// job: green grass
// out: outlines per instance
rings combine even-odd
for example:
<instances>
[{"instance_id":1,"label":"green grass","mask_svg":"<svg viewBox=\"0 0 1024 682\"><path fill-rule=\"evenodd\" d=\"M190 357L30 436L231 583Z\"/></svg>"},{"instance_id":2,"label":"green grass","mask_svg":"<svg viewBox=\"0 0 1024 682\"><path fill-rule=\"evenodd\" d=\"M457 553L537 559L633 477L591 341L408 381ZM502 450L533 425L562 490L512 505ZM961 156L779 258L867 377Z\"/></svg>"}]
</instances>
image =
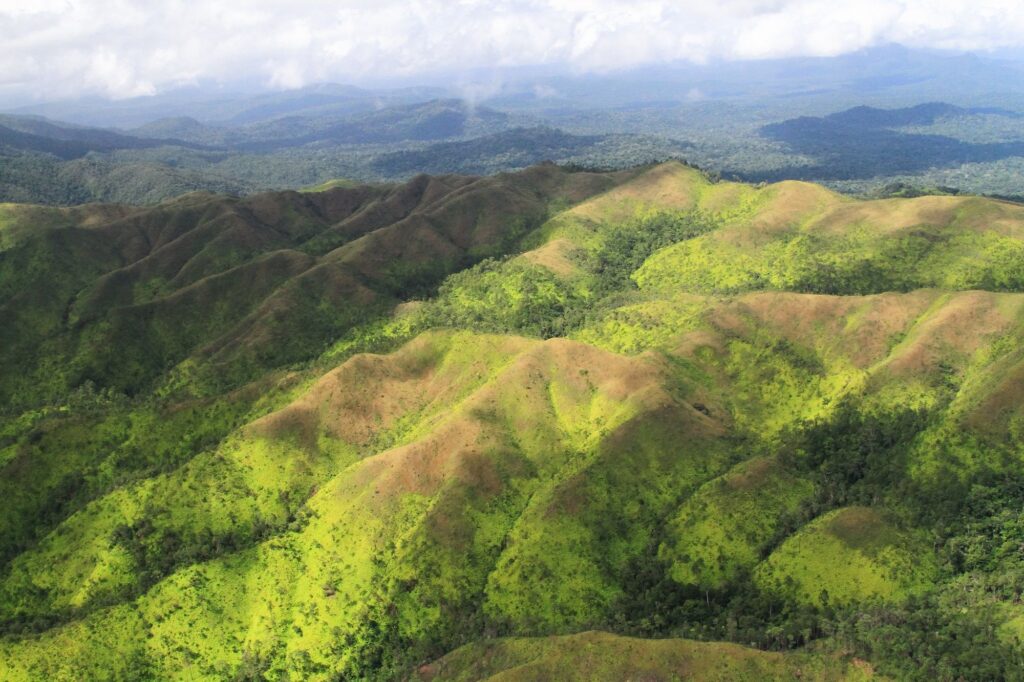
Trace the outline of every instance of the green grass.
<instances>
[{"instance_id":1,"label":"green grass","mask_svg":"<svg viewBox=\"0 0 1024 682\"><path fill-rule=\"evenodd\" d=\"M580 634L543 639L509 639L489 640L464 646L437 662L419 669L414 679L435 681L504 680L525 681L554 679L608 681L628 679L663 680L718 680L727 681L781 679L865 680L874 678L870 666L841 659L803 654L771 654L730 644L694 642L685 640L646 640L621 637L602 632L585 632Z\"/></svg>"},{"instance_id":2,"label":"green grass","mask_svg":"<svg viewBox=\"0 0 1024 682\"><path fill-rule=\"evenodd\" d=\"M1019 616L1013 592L1021 541L1019 466L1022 441L1019 265L1024 221L1012 207L955 196L856 203L802 182L759 187L717 182L674 162L618 175L568 173L546 166L492 179L420 179L417 185L260 196L245 202L196 196L133 215L124 233L97 207L86 226L23 232L0 255L1 316L0 395L11 396L0 422L0 677L7 679L401 679L411 674L442 679L651 676L655 679L853 678L869 670L836 652L856 653L897 678L1009 676ZM943 635L923 649L939 668L906 663L895 643L917 641L924 624ZM327 219L304 206L331 197L363 208ZM729 644L667 639L681 635L777 649L769 654ZM966 594L992 622L960 612ZM157 242L176 246L147 256Z\"/></svg>"},{"instance_id":3,"label":"green grass","mask_svg":"<svg viewBox=\"0 0 1024 682\"><path fill-rule=\"evenodd\" d=\"M770 544L784 516L795 512L801 503L809 499L813 491L812 484L789 473L776 462L763 459L754 459L739 465L726 474L707 483L686 500L670 521L666 540L659 551L660 557L670 563L670 576L678 583L716 591L723 590L744 577L760 563L762 550Z\"/></svg>"},{"instance_id":4,"label":"green grass","mask_svg":"<svg viewBox=\"0 0 1024 682\"><path fill-rule=\"evenodd\" d=\"M861 507L847 507L827 514L809 524L785 541L757 570L754 578L762 588L783 594L802 603L820 606L825 604L844 605L870 600L897 601L927 589L937 577L937 565L925 538L915 533L898 530L877 511Z\"/></svg>"},{"instance_id":5,"label":"green grass","mask_svg":"<svg viewBox=\"0 0 1024 682\"><path fill-rule=\"evenodd\" d=\"M299 191L311 193L323 192L337 188L353 188L358 186L358 183L350 179L342 178L334 178L321 183L300 189Z\"/></svg>"}]
</instances>

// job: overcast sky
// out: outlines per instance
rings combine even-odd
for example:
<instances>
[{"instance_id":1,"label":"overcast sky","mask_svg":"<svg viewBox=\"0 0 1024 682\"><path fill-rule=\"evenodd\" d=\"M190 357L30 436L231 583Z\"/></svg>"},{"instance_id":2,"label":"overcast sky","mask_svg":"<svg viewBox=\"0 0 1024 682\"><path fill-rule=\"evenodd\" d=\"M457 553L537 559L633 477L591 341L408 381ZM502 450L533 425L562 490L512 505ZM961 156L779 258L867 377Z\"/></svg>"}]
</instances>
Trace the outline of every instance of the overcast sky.
<instances>
[{"instance_id":1,"label":"overcast sky","mask_svg":"<svg viewBox=\"0 0 1024 682\"><path fill-rule=\"evenodd\" d=\"M230 83L241 80L275 88L290 88L323 81L358 83L464 69L549 64L588 72L676 60L743 59L806 55L829 56L884 43L959 50L989 50L1024 43L1024 1L1015 0L643 0L636 2L581 0L0 0L0 98L54 99L91 93L120 99L200 82Z\"/></svg>"}]
</instances>

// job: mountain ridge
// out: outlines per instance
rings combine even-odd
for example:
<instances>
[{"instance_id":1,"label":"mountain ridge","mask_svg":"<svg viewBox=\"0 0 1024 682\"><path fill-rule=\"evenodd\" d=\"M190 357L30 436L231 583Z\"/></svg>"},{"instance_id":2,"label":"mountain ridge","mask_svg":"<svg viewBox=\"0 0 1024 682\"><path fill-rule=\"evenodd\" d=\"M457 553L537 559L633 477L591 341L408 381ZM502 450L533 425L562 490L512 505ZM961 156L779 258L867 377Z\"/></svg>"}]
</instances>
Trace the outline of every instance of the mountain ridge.
<instances>
[{"instance_id":1,"label":"mountain ridge","mask_svg":"<svg viewBox=\"0 0 1024 682\"><path fill-rule=\"evenodd\" d=\"M7 336L3 392L10 411L0 422L3 522L0 670L9 677L175 677L529 679L560 674L699 678L938 679L1006 677L1019 670L1023 617L1012 582L1021 569L1017 473L1022 449L1019 336L1024 330L1024 207L973 196L856 200L802 181L759 186L717 181L676 161L611 173L572 171L549 164L495 177L420 176L406 183L265 194L241 200L198 194L152 208L90 206L73 209L6 207L0 214L0 283ZM136 364L159 347L171 349L160 364ZM73 246L80 256L73 264L54 256ZM209 326L184 325L189 310Z\"/></svg>"}]
</instances>

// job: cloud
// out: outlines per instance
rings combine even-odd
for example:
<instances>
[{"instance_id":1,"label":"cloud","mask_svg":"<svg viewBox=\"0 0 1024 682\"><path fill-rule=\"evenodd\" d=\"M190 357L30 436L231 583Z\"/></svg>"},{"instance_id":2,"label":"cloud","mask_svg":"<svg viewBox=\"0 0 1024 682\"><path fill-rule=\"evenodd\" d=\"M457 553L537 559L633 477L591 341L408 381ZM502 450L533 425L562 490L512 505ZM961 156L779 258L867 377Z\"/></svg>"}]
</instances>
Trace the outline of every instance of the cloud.
<instances>
[{"instance_id":1,"label":"cloud","mask_svg":"<svg viewBox=\"0 0 1024 682\"><path fill-rule=\"evenodd\" d=\"M834 55L877 44L896 42L912 46L979 51L1023 44L1024 17L1019 0L745 0L638 0L626 3L615 0L269 0L187 2L179 0L0 0L0 93L46 100L89 93L118 99L198 82L254 81L274 88L290 88L317 81L359 82L434 73L532 65L558 65L580 72L601 72L645 64L679 60L746 59L809 55Z\"/></svg>"},{"instance_id":2,"label":"cloud","mask_svg":"<svg viewBox=\"0 0 1024 682\"><path fill-rule=\"evenodd\" d=\"M549 85L541 84L535 84L532 89L534 96L538 99L553 99L558 98L560 94L557 89Z\"/></svg>"}]
</instances>

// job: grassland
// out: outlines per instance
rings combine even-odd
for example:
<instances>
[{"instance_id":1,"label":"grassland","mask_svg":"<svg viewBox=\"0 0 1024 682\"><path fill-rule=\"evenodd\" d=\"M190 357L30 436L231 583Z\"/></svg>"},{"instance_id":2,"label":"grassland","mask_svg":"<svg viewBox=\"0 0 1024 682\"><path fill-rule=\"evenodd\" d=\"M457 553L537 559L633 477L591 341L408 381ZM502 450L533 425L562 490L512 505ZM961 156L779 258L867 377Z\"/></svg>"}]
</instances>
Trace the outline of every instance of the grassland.
<instances>
[{"instance_id":1,"label":"grassland","mask_svg":"<svg viewBox=\"0 0 1024 682\"><path fill-rule=\"evenodd\" d=\"M550 679L610 681L637 678L648 680L686 680L731 681L777 679L858 680L874 679L871 667L863 661L845 661L804 654L772 654L723 643L700 643L677 640L638 640L597 632L585 632L575 635L538 639L509 639L488 641L460 648L437 662L419 669L414 679L429 680L546 680Z\"/></svg>"},{"instance_id":2,"label":"grassland","mask_svg":"<svg viewBox=\"0 0 1024 682\"><path fill-rule=\"evenodd\" d=\"M1022 668L1016 576L1024 575L1021 373L1023 207L964 196L855 202L805 182L755 186L711 181L693 168L671 163L612 174L571 172L549 165L491 178L421 177L408 183L229 199L197 194L149 210L94 206L63 210L5 209L3 229L19 236L0 254L1 348L0 482L0 677L7 679L572 679L787 679L959 679L1014 679Z\"/></svg>"}]
</instances>

